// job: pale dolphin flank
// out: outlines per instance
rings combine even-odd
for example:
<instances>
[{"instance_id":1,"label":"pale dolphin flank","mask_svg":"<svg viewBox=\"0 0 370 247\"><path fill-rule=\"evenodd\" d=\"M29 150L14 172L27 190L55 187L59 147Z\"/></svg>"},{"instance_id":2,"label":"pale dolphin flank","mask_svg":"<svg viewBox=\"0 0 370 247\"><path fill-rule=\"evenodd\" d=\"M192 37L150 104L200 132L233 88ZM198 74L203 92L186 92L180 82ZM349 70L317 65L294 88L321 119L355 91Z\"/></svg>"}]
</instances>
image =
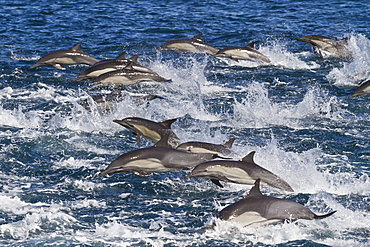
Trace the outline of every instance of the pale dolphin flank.
<instances>
[{"instance_id":1,"label":"pale dolphin flank","mask_svg":"<svg viewBox=\"0 0 370 247\"><path fill-rule=\"evenodd\" d=\"M161 51L173 51L179 53L189 53L202 54L206 54L213 55L217 53L219 49L218 49L203 42L200 38L201 38L202 34L199 34L189 39L181 39L173 40L166 42L160 46L161 47L156 50Z\"/></svg>"},{"instance_id":2,"label":"pale dolphin flank","mask_svg":"<svg viewBox=\"0 0 370 247\"><path fill-rule=\"evenodd\" d=\"M151 175L152 173L161 172L183 170L190 169L200 163L217 157L217 155L208 153L204 154L198 154L186 152L174 149L168 146L166 142L166 136L161 141L157 143L152 147L135 150L122 155L116 159L102 172L97 176L102 176L107 174L122 173L132 173L138 176L146 177Z\"/></svg>"},{"instance_id":3,"label":"pale dolphin flank","mask_svg":"<svg viewBox=\"0 0 370 247\"><path fill-rule=\"evenodd\" d=\"M240 60L247 60L257 62L270 63L271 61L270 59L261 53L254 49L254 46L255 42L253 42L244 47L230 47L219 50L216 54L211 57L229 58L237 62Z\"/></svg>"},{"instance_id":4,"label":"pale dolphin flank","mask_svg":"<svg viewBox=\"0 0 370 247\"><path fill-rule=\"evenodd\" d=\"M155 72L148 68L139 64L137 60L139 56L140 55L135 55L130 58L126 59L125 58L125 52L123 52L115 59L109 59L101 61L88 68L79 74L77 78L71 81L74 82L87 80L91 80L105 73L117 70L126 68L131 61L132 63L132 68L137 71L147 72L151 73L155 73Z\"/></svg>"},{"instance_id":5,"label":"pale dolphin flank","mask_svg":"<svg viewBox=\"0 0 370 247\"><path fill-rule=\"evenodd\" d=\"M260 191L259 184L260 186L260 179L257 179L254 186L246 197L239 201L224 208L216 217L225 221L234 222L246 226L254 224L259 224L266 225L281 222L291 222L300 219L312 220L315 219L322 219L332 215L337 211L335 211L322 215L317 215L307 208L300 204L293 201L267 196L264 196Z\"/></svg>"},{"instance_id":6,"label":"pale dolphin flank","mask_svg":"<svg viewBox=\"0 0 370 247\"><path fill-rule=\"evenodd\" d=\"M107 86L115 88L119 88L119 87L131 85L146 81L166 82L170 82L171 80L161 77L157 73L153 72L147 72L136 70L130 62L125 68L104 73L100 75L93 80L93 84L88 88L90 89Z\"/></svg>"},{"instance_id":7,"label":"pale dolphin flank","mask_svg":"<svg viewBox=\"0 0 370 247\"><path fill-rule=\"evenodd\" d=\"M140 138L143 137L151 141L155 142L159 142L163 137L168 136L168 141L169 145L173 147L177 146L179 139L176 135L171 128L172 123L178 119L171 119L160 122L156 122L151 120L146 119L137 117L130 117L120 120L113 120L114 122L119 124L123 126L128 129L136 135L137 135L137 143L140 148Z\"/></svg>"},{"instance_id":8,"label":"pale dolphin flank","mask_svg":"<svg viewBox=\"0 0 370 247\"><path fill-rule=\"evenodd\" d=\"M140 105L147 104L151 101L155 99L163 99L163 97L156 95L130 95L122 94L121 90L113 90L111 93L107 94L100 95L96 95L92 97L93 102L89 102L88 98L79 104L84 107L86 110L90 111L93 103L96 106L98 110L103 111L101 110L109 111L112 109L113 105L119 102L126 100L131 100L134 104L138 106Z\"/></svg>"},{"instance_id":9,"label":"pale dolphin flank","mask_svg":"<svg viewBox=\"0 0 370 247\"><path fill-rule=\"evenodd\" d=\"M295 40L301 41L308 44L312 46L315 52L316 53L323 58L333 57L342 58L351 58L352 56L351 52L347 49L348 38L346 38L339 40L335 40L331 38L319 35L308 35L300 38L296 38Z\"/></svg>"},{"instance_id":10,"label":"pale dolphin flank","mask_svg":"<svg viewBox=\"0 0 370 247\"><path fill-rule=\"evenodd\" d=\"M184 151L186 151L194 153L213 153L217 154L221 156L227 156L232 155L234 154L231 148L235 140L235 138L231 138L231 139L222 144L215 144L204 142L189 142L183 143L176 147L176 149Z\"/></svg>"},{"instance_id":11,"label":"pale dolphin flank","mask_svg":"<svg viewBox=\"0 0 370 247\"><path fill-rule=\"evenodd\" d=\"M61 70L65 70L65 68L61 66L64 65L68 65L83 64L92 65L99 61L95 58L82 51L80 47L81 47L82 41L71 48L66 50L60 50L49 53L40 58L34 65L30 67L31 69L36 67L43 66L52 66L57 69Z\"/></svg>"},{"instance_id":12,"label":"pale dolphin flank","mask_svg":"<svg viewBox=\"0 0 370 247\"><path fill-rule=\"evenodd\" d=\"M247 184L252 185L256 179L260 178L262 182L276 188L283 190L292 192L294 191L288 183L276 175L255 163L253 158L256 151L249 152L249 154L239 161L227 160L218 160L206 162L200 164L195 167L190 173L185 175L184 178L193 177L198 177L211 179L212 182L221 187L223 187L219 181L232 182L232 183Z\"/></svg>"},{"instance_id":13,"label":"pale dolphin flank","mask_svg":"<svg viewBox=\"0 0 370 247\"><path fill-rule=\"evenodd\" d=\"M364 82L357 88L353 94L348 97L350 98L357 96L360 96L370 94L370 79Z\"/></svg>"}]
</instances>

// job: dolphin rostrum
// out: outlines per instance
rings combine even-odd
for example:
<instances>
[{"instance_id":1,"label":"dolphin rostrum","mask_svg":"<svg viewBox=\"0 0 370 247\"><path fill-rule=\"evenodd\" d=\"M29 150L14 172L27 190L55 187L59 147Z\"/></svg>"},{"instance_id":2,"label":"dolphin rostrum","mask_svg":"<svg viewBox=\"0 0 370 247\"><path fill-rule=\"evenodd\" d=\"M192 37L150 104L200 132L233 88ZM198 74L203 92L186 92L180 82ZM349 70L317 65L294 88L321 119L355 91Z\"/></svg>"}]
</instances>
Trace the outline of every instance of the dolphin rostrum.
<instances>
[{"instance_id":1,"label":"dolphin rostrum","mask_svg":"<svg viewBox=\"0 0 370 247\"><path fill-rule=\"evenodd\" d=\"M348 38L346 38L339 40L335 40L331 38L325 36L317 35L309 35L299 38L295 38L295 40L301 41L308 44L312 46L315 52L316 53L323 58L333 57L342 58L351 58L352 56L351 52L348 50L347 46L348 42Z\"/></svg>"},{"instance_id":2,"label":"dolphin rostrum","mask_svg":"<svg viewBox=\"0 0 370 247\"><path fill-rule=\"evenodd\" d=\"M231 138L231 139L222 144L215 144L204 142L189 142L183 143L176 147L176 149L195 153L213 153L217 154L221 156L228 156L233 154L233 151L230 149L235 140L235 138Z\"/></svg>"},{"instance_id":3,"label":"dolphin rostrum","mask_svg":"<svg viewBox=\"0 0 370 247\"><path fill-rule=\"evenodd\" d=\"M138 176L145 177L151 176L152 173L190 169L196 165L202 162L216 158L217 158L217 155L208 153L202 154L190 153L174 149L167 145L167 137L164 137L152 147L138 149L124 154L120 156L116 159L102 172L97 176L102 176L107 174L122 173L132 173Z\"/></svg>"},{"instance_id":4,"label":"dolphin rostrum","mask_svg":"<svg viewBox=\"0 0 370 247\"><path fill-rule=\"evenodd\" d=\"M358 87L357 88L353 94L349 96L349 98L356 97L354 96L359 96L363 95L370 94L370 79L364 82Z\"/></svg>"},{"instance_id":5,"label":"dolphin rostrum","mask_svg":"<svg viewBox=\"0 0 370 247\"><path fill-rule=\"evenodd\" d=\"M160 76L156 73L152 71L153 72L146 72L138 70L134 68L132 63L129 63L125 68L112 71L102 74L97 77L93 80L93 84L88 88L91 89L98 87L111 86L109 87L117 88L121 87L136 84L145 81L169 82L172 80L164 78Z\"/></svg>"},{"instance_id":6,"label":"dolphin rostrum","mask_svg":"<svg viewBox=\"0 0 370 247\"><path fill-rule=\"evenodd\" d=\"M173 51L179 53L187 53L206 54L213 55L217 53L219 49L218 49L203 42L200 38L201 38L202 34L199 34L189 39L181 39L173 40L166 42L160 46L157 50L160 51Z\"/></svg>"},{"instance_id":7,"label":"dolphin rostrum","mask_svg":"<svg viewBox=\"0 0 370 247\"><path fill-rule=\"evenodd\" d=\"M222 49L221 49L215 54L212 57L228 58L233 60L237 62L240 60L247 60L257 62L270 63L271 61L270 59L261 53L256 50L255 50L254 46L255 42L253 42L244 47L229 47Z\"/></svg>"},{"instance_id":8,"label":"dolphin rostrum","mask_svg":"<svg viewBox=\"0 0 370 247\"><path fill-rule=\"evenodd\" d=\"M34 65L30 67L31 69L36 67L43 66L52 66L57 69L61 70L65 70L65 68L61 66L64 65L68 65L83 64L92 65L99 61L95 58L82 51L80 47L81 47L82 41L71 48L66 50L60 50L49 53L40 58Z\"/></svg>"},{"instance_id":9,"label":"dolphin rostrum","mask_svg":"<svg viewBox=\"0 0 370 247\"><path fill-rule=\"evenodd\" d=\"M232 183L247 184L252 185L256 179L260 178L262 182L276 188L283 190L292 192L294 191L288 183L276 175L255 163L253 158L256 151L252 151L242 159L240 161L226 160L217 160L205 162L198 165L188 174L184 175L185 178L192 177L199 177L211 179L212 182L221 187L223 187L219 181L232 182Z\"/></svg>"},{"instance_id":10,"label":"dolphin rostrum","mask_svg":"<svg viewBox=\"0 0 370 247\"><path fill-rule=\"evenodd\" d=\"M140 148L140 138L143 137L149 140L154 142L158 142L167 135L168 137L168 144L173 147L177 146L179 139L176 135L171 128L172 123L178 119L171 119L160 122L156 122L151 120L146 119L137 117L130 117L120 120L113 120L114 122L119 124L128 129L136 135L137 135L137 143Z\"/></svg>"},{"instance_id":11,"label":"dolphin rostrum","mask_svg":"<svg viewBox=\"0 0 370 247\"><path fill-rule=\"evenodd\" d=\"M313 220L314 219L322 219L332 215L337 211L335 211L322 215L317 215L307 208L300 204L293 201L263 195L260 191L260 179L256 179L254 187L253 186L248 195L239 201L226 207L218 213L217 218L225 221L234 222L246 226L254 224L259 224L266 225L281 222L292 222L301 219Z\"/></svg>"},{"instance_id":12,"label":"dolphin rostrum","mask_svg":"<svg viewBox=\"0 0 370 247\"><path fill-rule=\"evenodd\" d=\"M101 61L88 68L79 74L77 78L71 81L74 82L87 80L91 80L105 73L117 70L126 68L129 63L132 62L132 68L135 70L145 72L153 73L155 72L145 66L141 66L137 61L139 55L135 55L131 58L125 59L125 52L123 52L115 59L109 59Z\"/></svg>"}]
</instances>

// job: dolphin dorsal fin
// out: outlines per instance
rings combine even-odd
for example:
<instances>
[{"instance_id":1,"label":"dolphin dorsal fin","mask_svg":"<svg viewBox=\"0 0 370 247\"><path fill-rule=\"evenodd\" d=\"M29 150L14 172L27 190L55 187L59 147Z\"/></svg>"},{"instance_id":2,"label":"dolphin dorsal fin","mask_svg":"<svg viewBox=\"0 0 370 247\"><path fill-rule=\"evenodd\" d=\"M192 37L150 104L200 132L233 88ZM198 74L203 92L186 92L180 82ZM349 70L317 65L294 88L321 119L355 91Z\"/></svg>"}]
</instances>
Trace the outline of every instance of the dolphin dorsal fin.
<instances>
[{"instance_id":1,"label":"dolphin dorsal fin","mask_svg":"<svg viewBox=\"0 0 370 247\"><path fill-rule=\"evenodd\" d=\"M124 51L118 56L117 56L116 60L125 60L125 58L126 52Z\"/></svg>"},{"instance_id":2,"label":"dolphin dorsal fin","mask_svg":"<svg viewBox=\"0 0 370 247\"><path fill-rule=\"evenodd\" d=\"M200 40L200 39L203 34L201 33L199 33L199 34L193 37L192 39L195 40Z\"/></svg>"},{"instance_id":3,"label":"dolphin dorsal fin","mask_svg":"<svg viewBox=\"0 0 370 247\"><path fill-rule=\"evenodd\" d=\"M255 181L254 185L251 189L246 197L251 197L262 196L262 194L260 190L260 178L259 178Z\"/></svg>"},{"instance_id":4,"label":"dolphin dorsal fin","mask_svg":"<svg viewBox=\"0 0 370 247\"><path fill-rule=\"evenodd\" d=\"M139 54L135 55L128 59L130 61L134 63L138 63L138 57L142 54Z\"/></svg>"},{"instance_id":5,"label":"dolphin dorsal fin","mask_svg":"<svg viewBox=\"0 0 370 247\"><path fill-rule=\"evenodd\" d=\"M155 147L169 147L169 143L168 145L169 139L169 134L168 134L165 132L163 132L164 135L162 137L154 146Z\"/></svg>"},{"instance_id":6,"label":"dolphin dorsal fin","mask_svg":"<svg viewBox=\"0 0 370 247\"><path fill-rule=\"evenodd\" d=\"M82 42L79 42L79 43L70 48L70 50L75 51L80 51L81 50L81 46Z\"/></svg>"},{"instance_id":7,"label":"dolphin dorsal fin","mask_svg":"<svg viewBox=\"0 0 370 247\"><path fill-rule=\"evenodd\" d=\"M130 61L129 62L125 67L124 69L131 70L135 69L133 67L133 63L134 62Z\"/></svg>"},{"instance_id":8,"label":"dolphin dorsal fin","mask_svg":"<svg viewBox=\"0 0 370 247\"><path fill-rule=\"evenodd\" d=\"M236 138L232 138L230 139L223 144L222 145L227 147L230 148L231 148Z\"/></svg>"},{"instance_id":9,"label":"dolphin dorsal fin","mask_svg":"<svg viewBox=\"0 0 370 247\"><path fill-rule=\"evenodd\" d=\"M252 42L245 47L249 47L254 49L254 46L256 42L257 41L254 41Z\"/></svg>"},{"instance_id":10,"label":"dolphin dorsal fin","mask_svg":"<svg viewBox=\"0 0 370 247\"><path fill-rule=\"evenodd\" d=\"M171 128L172 123L176 121L178 119L176 118L172 119L171 119L160 122L159 123L165 127L170 128Z\"/></svg>"},{"instance_id":11,"label":"dolphin dorsal fin","mask_svg":"<svg viewBox=\"0 0 370 247\"><path fill-rule=\"evenodd\" d=\"M241 161L249 163L255 164L254 159L253 160L255 153L255 151L253 151L251 152L243 158L242 157Z\"/></svg>"}]
</instances>

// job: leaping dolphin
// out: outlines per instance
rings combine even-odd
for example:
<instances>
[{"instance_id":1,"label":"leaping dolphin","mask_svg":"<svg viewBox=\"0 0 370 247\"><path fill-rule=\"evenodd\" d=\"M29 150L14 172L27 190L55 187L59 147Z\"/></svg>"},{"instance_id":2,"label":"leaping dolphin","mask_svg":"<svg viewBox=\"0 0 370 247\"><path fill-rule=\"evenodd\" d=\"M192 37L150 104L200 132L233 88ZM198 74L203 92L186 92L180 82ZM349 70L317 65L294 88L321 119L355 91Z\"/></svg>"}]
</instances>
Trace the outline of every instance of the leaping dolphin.
<instances>
[{"instance_id":1,"label":"leaping dolphin","mask_svg":"<svg viewBox=\"0 0 370 247\"><path fill-rule=\"evenodd\" d=\"M166 136L152 147L139 149L123 154L116 159L102 172L97 176L102 176L107 174L122 173L132 173L138 176L145 177L151 176L152 173L190 169L196 165L202 162L216 158L218 156L210 153L200 154L186 152L174 149L167 145Z\"/></svg>"},{"instance_id":2,"label":"leaping dolphin","mask_svg":"<svg viewBox=\"0 0 370 247\"><path fill-rule=\"evenodd\" d=\"M49 53L40 58L34 65L30 67L31 69L36 67L43 66L52 66L57 69L61 70L65 70L65 68L61 66L64 65L68 65L83 64L92 65L99 61L95 58L89 55L81 50L81 47L82 41L71 48L66 50L60 50Z\"/></svg>"},{"instance_id":3,"label":"leaping dolphin","mask_svg":"<svg viewBox=\"0 0 370 247\"><path fill-rule=\"evenodd\" d=\"M348 97L351 98L357 96L365 95L370 94L370 79L364 82L358 87L357 88L353 94Z\"/></svg>"},{"instance_id":4,"label":"leaping dolphin","mask_svg":"<svg viewBox=\"0 0 370 247\"><path fill-rule=\"evenodd\" d=\"M270 63L271 61L270 59L261 53L254 49L254 46L255 42L253 42L244 47L228 47L220 50L215 54L212 57L228 58L233 60L237 62L240 60L247 60L257 62Z\"/></svg>"},{"instance_id":5,"label":"leaping dolphin","mask_svg":"<svg viewBox=\"0 0 370 247\"><path fill-rule=\"evenodd\" d=\"M188 174L184 175L185 178L192 177L198 177L211 179L212 182L221 187L223 187L219 181L232 182L232 183L247 184L252 185L256 179L260 178L262 182L276 188L283 190L292 192L294 191L288 183L281 178L271 172L260 166L255 163L254 160L255 151L252 151L242 159L240 161L228 160L217 160L205 162L198 165Z\"/></svg>"},{"instance_id":6,"label":"leaping dolphin","mask_svg":"<svg viewBox=\"0 0 370 247\"><path fill-rule=\"evenodd\" d=\"M151 120L146 119L137 117L130 117L120 120L113 120L113 122L117 123L128 129L136 135L137 135L137 143L140 148L140 138L143 137L151 141L155 142L159 142L163 138L168 135L168 144L173 147L177 146L179 139L176 135L171 128L172 123L178 119L171 119L160 122L156 122Z\"/></svg>"},{"instance_id":7,"label":"leaping dolphin","mask_svg":"<svg viewBox=\"0 0 370 247\"><path fill-rule=\"evenodd\" d=\"M339 40L335 40L331 38L325 36L319 35L309 35L299 38L295 38L295 40L301 41L308 44L312 46L315 52L316 53L323 58L333 57L340 58L351 58L352 56L351 52L347 49L348 38L346 38Z\"/></svg>"},{"instance_id":8,"label":"leaping dolphin","mask_svg":"<svg viewBox=\"0 0 370 247\"><path fill-rule=\"evenodd\" d=\"M201 38L202 34L199 34L189 39L180 39L168 41L161 45L157 50L160 51L173 51L179 53L187 53L206 54L213 55L217 53L219 49L216 48L203 42L200 38Z\"/></svg>"},{"instance_id":9,"label":"leaping dolphin","mask_svg":"<svg viewBox=\"0 0 370 247\"><path fill-rule=\"evenodd\" d=\"M228 156L233 154L233 151L230 149L235 140L235 138L231 138L231 139L222 144L215 144L204 142L189 142L183 143L176 147L176 149L195 153L213 153L217 154L221 156Z\"/></svg>"},{"instance_id":10,"label":"leaping dolphin","mask_svg":"<svg viewBox=\"0 0 370 247\"><path fill-rule=\"evenodd\" d=\"M144 66L141 66L137 61L139 55L135 55L130 58L126 59L125 58L125 52L123 52L115 59L109 59L101 61L88 68L79 74L77 78L71 81L74 82L87 80L91 80L105 73L117 70L126 68L129 63L132 62L132 68L137 71L147 72L151 73L155 73L155 72L148 68Z\"/></svg>"},{"instance_id":11,"label":"leaping dolphin","mask_svg":"<svg viewBox=\"0 0 370 247\"><path fill-rule=\"evenodd\" d=\"M246 197L239 201L226 207L218 213L217 218L225 221L234 222L246 226L254 224L258 224L267 225L285 221L292 222L301 219L311 220L316 219L322 219L332 215L337 211L335 211L322 215L317 215L307 208L300 204L293 201L263 195L260 191L260 179L257 179L254 186Z\"/></svg>"},{"instance_id":12,"label":"leaping dolphin","mask_svg":"<svg viewBox=\"0 0 370 247\"><path fill-rule=\"evenodd\" d=\"M171 80L162 77L156 73L152 71L153 72L146 72L137 70L134 68L132 63L129 63L124 69L120 69L104 73L100 75L93 80L93 84L87 89L92 89L98 87L102 87L107 86L115 88L119 88L119 87L131 85L146 81L166 82L170 82Z\"/></svg>"}]
</instances>

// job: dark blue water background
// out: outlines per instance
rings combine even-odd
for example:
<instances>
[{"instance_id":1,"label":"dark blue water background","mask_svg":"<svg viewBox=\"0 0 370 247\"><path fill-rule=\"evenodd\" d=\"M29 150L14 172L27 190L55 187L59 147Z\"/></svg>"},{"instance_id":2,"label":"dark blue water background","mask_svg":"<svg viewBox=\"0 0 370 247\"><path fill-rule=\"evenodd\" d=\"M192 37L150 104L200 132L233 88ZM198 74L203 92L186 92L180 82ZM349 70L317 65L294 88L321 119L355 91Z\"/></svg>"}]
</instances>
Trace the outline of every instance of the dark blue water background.
<instances>
[{"instance_id":1,"label":"dark blue water background","mask_svg":"<svg viewBox=\"0 0 370 247\"><path fill-rule=\"evenodd\" d=\"M368 246L370 233L369 126L369 95L348 99L359 80L366 79L370 70L370 6L368 1L150 1L1 1L0 53L0 242L2 246L235 246ZM257 163L282 177L295 189L295 193L285 193L269 187L261 188L264 194L296 201L319 214L337 210L335 215L320 221L300 221L290 224L243 228L237 225L223 223L214 229L203 233L198 231L210 222L221 209L243 197L251 187L246 185L227 184L222 189L203 179L183 179L185 171L160 173L147 178L126 174L97 177L98 173L119 155L137 148L135 136L111 120L130 116L142 117L157 121L178 117L172 128L182 141L206 141L219 144L233 137L237 138L233 147L237 160L255 149ZM64 72L51 67L28 68L42 56L51 51L68 48L81 41L83 50L99 59L113 58L125 50L129 55L142 54L139 61L164 77L172 79L172 83L144 83L124 88L126 95L154 93L166 98L154 100L147 106L137 106L129 99L116 104L111 112L100 113L95 107L90 113L78 103L98 93L108 93L112 89L104 88L88 91L89 82L70 83L87 65L68 66ZM203 32L202 40L218 48L246 45L257 40L256 48L272 60L271 65L264 66L251 62L237 63L199 55L152 52L163 43L172 39L189 38ZM356 55L353 60L323 59L314 54L310 46L292 39L311 34L317 34L337 38L350 37L350 50ZM152 146L152 142L144 141L142 146Z\"/></svg>"}]
</instances>

